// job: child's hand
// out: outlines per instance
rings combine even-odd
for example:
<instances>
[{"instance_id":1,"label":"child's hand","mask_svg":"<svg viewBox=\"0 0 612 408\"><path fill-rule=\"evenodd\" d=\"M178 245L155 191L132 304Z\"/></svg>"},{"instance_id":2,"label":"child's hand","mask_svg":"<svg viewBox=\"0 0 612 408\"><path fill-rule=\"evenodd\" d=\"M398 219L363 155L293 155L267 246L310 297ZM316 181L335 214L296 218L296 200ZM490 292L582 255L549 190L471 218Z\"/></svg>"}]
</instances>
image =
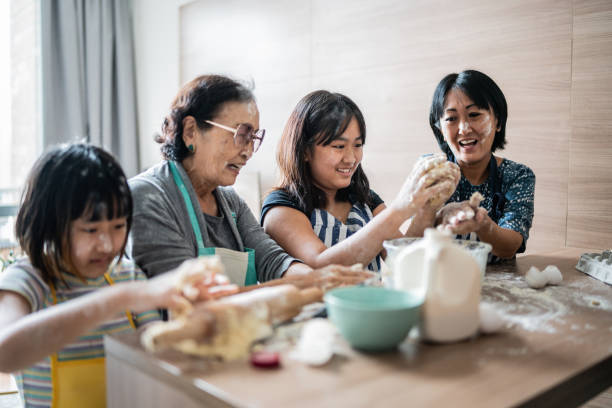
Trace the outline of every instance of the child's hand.
<instances>
[{"instance_id":1,"label":"child's hand","mask_svg":"<svg viewBox=\"0 0 612 408\"><path fill-rule=\"evenodd\" d=\"M238 292L238 287L230 283L228 278L223 274L224 268L219 257L215 256L207 256L185 261L174 273L174 285L184 297L191 301L208 300L224 296Z\"/></svg>"},{"instance_id":2,"label":"child's hand","mask_svg":"<svg viewBox=\"0 0 612 408\"><path fill-rule=\"evenodd\" d=\"M144 283L143 287L138 290L138 294L135 298L131 309L136 312L159 308L165 308L177 310L189 308L192 302L214 299L239 292L238 287L230 283L226 276L222 274L223 267L218 257L203 257L195 259L187 260L176 269L156 277Z\"/></svg>"}]
</instances>

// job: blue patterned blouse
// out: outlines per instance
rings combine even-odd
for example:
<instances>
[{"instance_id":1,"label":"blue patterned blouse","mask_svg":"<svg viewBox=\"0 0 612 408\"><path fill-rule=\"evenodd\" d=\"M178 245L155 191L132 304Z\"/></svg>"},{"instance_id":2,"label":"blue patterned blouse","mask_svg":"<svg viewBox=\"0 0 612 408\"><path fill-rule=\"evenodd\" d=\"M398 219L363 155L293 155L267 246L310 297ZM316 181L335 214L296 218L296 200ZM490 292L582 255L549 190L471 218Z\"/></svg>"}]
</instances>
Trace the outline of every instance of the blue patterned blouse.
<instances>
[{"instance_id":1,"label":"blue patterned blouse","mask_svg":"<svg viewBox=\"0 0 612 408\"><path fill-rule=\"evenodd\" d=\"M487 181L477 186L473 185L462 175L456 190L447 202L457 202L469 200L472 194L477 191L483 195L484 199L479 205L487 210L490 217L501 227L519 232L523 237L523 242L517 253L525 252L526 245L534 214L534 203L535 175L530 168L522 164L504 158L497 168L497 180L493 180L493 175L490 171ZM500 189L500 194L503 198L503 207L495 211L494 198L496 189ZM474 239L474 236L460 236L465 239Z\"/></svg>"}]
</instances>

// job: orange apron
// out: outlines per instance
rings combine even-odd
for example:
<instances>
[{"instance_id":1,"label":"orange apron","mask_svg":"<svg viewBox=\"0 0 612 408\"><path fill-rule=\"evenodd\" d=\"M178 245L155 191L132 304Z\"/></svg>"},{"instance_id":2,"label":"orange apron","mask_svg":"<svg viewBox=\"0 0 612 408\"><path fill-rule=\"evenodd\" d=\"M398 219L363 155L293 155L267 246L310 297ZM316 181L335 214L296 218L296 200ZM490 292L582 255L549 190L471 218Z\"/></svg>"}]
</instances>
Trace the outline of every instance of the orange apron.
<instances>
[{"instance_id":1,"label":"orange apron","mask_svg":"<svg viewBox=\"0 0 612 408\"><path fill-rule=\"evenodd\" d=\"M51 407L55 408L106 407L105 362L105 357L90 359L63 361L59 361L57 352L51 355L52 397ZM53 299L53 305L57 304L57 298L55 288L51 284L51 292ZM128 310L126 314L132 328L136 328L132 315ZM105 274L104 276L109 285L115 284L109 275Z\"/></svg>"}]
</instances>

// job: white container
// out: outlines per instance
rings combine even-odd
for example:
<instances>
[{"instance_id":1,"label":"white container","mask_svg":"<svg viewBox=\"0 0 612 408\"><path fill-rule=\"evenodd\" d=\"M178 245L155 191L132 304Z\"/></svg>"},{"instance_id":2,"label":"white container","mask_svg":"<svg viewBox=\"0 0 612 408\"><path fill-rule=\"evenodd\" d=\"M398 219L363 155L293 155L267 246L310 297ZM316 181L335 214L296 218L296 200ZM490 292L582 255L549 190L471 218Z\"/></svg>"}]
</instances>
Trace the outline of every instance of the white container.
<instances>
[{"instance_id":1,"label":"white container","mask_svg":"<svg viewBox=\"0 0 612 408\"><path fill-rule=\"evenodd\" d=\"M478 241L459 239L452 239L452 243L461 246L471 254L478 263L481 274L481 280L484 280L488 260L488 256L492 249L491 245L487 243ZM420 237L406 237L383 241L383 247L385 248L387 255L385 262L389 269L388 273L392 275L393 265L393 260L401 250L410 245L422 240ZM390 288L394 287L393 283L388 285ZM392 282L392 278L389 278L389 282Z\"/></svg>"},{"instance_id":2,"label":"white container","mask_svg":"<svg viewBox=\"0 0 612 408\"><path fill-rule=\"evenodd\" d=\"M451 237L434 229L426 229L424 239L407 246L395 256L392 263L394 287L424 297L424 304L421 310L420 332L423 339L439 342L451 342L468 338L477 332L479 324L479 308L481 285L481 275L479 265L468 251L453 243Z\"/></svg>"}]
</instances>

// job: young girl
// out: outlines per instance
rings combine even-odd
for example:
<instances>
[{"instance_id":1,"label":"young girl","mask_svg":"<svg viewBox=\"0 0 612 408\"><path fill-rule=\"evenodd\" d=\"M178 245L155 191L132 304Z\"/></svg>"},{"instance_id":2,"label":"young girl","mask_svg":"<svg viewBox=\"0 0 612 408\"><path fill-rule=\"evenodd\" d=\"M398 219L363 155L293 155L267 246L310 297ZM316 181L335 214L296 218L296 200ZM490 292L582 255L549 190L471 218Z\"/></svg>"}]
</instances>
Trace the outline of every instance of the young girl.
<instances>
[{"instance_id":1,"label":"young girl","mask_svg":"<svg viewBox=\"0 0 612 408\"><path fill-rule=\"evenodd\" d=\"M176 288L169 280L172 274L148 281L140 270L122 256L131 224L132 200L123 171L111 155L99 148L83 144L74 144L51 151L38 160L30 174L16 222L16 235L27 257L10 266L0 276L0 372L15 372L21 395L27 407L105 407L105 383L103 338L105 334L125 332L159 318L156 308L177 307L181 300Z\"/></svg>"},{"instance_id":2,"label":"young girl","mask_svg":"<svg viewBox=\"0 0 612 408\"><path fill-rule=\"evenodd\" d=\"M401 236L397 229L409 218L415 216L408 233L412 235L421 235L425 226L421 225L420 213L422 208L428 207L435 196L441 204L451 195L459 178L458 168L443 157L430 156L419 161L392 203L387 207L376 193L370 190L368 180L361 166L366 135L365 123L362 113L352 100L341 94L320 90L306 95L298 104L289 118L280 141L277 159L281 177L280 186L267 196L262 207L261 221L265 231L290 254L314 268L333 263L348 265L361 262L373 271L379 271L383 241ZM437 166L445 166L447 171L435 174L429 170Z\"/></svg>"}]
</instances>

